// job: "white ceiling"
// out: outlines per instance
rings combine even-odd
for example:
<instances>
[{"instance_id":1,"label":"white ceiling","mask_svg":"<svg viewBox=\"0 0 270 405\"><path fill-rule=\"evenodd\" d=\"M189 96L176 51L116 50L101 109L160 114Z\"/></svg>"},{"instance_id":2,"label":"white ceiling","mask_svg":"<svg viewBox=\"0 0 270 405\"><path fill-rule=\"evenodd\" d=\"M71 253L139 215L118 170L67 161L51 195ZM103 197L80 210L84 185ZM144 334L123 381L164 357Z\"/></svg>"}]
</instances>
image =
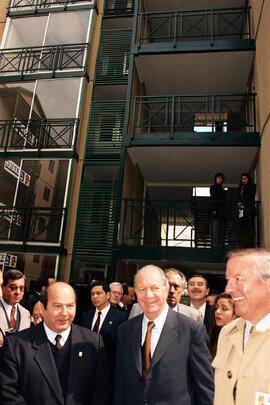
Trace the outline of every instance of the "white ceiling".
<instances>
[{"instance_id":1,"label":"white ceiling","mask_svg":"<svg viewBox=\"0 0 270 405\"><path fill-rule=\"evenodd\" d=\"M178 147L135 147L129 148L128 152L134 165L137 163L146 182L149 197L154 198L190 198L190 193L193 186L208 186L213 183L213 177L216 172L224 172L226 179L224 185L232 187L237 187L239 183L241 173L248 171L256 155L257 148L253 147L189 147L182 146Z\"/></svg>"},{"instance_id":2,"label":"white ceiling","mask_svg":"<svg viewBox=\"0 0 270 405\"><path fill-rule=\"evenodd\" d=\"M241 93L246 92L247 84L253 56L253 51L244 51L242 52L220 52L167 54L141 55L135 58L135 61L139 74L140 81L144 83L147 95L191 94L228 93Z\"/></svg>"}]
</instances>

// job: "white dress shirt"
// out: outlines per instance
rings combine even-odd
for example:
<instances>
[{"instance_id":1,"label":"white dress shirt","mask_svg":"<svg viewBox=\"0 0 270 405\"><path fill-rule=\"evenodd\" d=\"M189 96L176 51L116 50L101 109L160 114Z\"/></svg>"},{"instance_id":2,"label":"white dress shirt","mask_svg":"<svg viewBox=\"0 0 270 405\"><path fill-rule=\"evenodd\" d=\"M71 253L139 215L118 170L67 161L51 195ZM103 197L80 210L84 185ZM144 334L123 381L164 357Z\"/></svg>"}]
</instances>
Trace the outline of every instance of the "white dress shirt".
<instances>
[{"instance_id":1,"label":"white dress shirt","mask_svg":"<svg viewBox=\"0 0 270 405\"><path fill-rule=\"evenodd\" d=\"M43 323L44 329L46 334L49 341L54 345L56 344L56 340L55 340L57 335L61 335L60 343L62 347L64 345L69 336L71 330L71 326L69 326L66 330L59 333L56 332L51 330L45 323L44 321Z\"/></svg>"},{"instance_id":2,"label":"white dress shirt","mask_svg":"<svg viewBox=\"0 0 270 405\"><path fill-rule=\"evenodd\" d=\"M98 312L101 312L100 319L99 328L98 330L99 332L110 308L110 304L109 303L106 307L101 310L96 309L93 319L92 326L91 324L91 329L92 331L98 317Z\"/></svg>"},{"instance_id":3,"label":"white dress shirt","mask_svg":"<svg viewBox=\"0 0 270 405\"><path fill-rule=\"evenodd\" d=\"M204 320L206 308L206 301L201 307L197 308L190 303L190 306L198 310L200 315L200 317L203 323Z\"/></svg>"},{"instance_id":4,"label":"white dress shirt","mask_svg":"<svg viewBox=\"0 0 270 405\"><path fill-rule=\"evenodd\" d=\"M254 329L255 331L264 332L269 329L270 329L270 313L269 313L255 325L253 324L248 320L246 320L244 335L244 348L250 335L251 328L253 327L256 329Z\"/></svg>"},{"instance_id":5,"label":"white dress shirt","mask_svg":"<svg viewBox=\"0 0 270 405\"><path fill-rule=\"evenodd\" d=\"M165 307L161 313L157 318L153 320L155 324L155 325L152 330L151 339L151 357L152 357L159 340L164 324L166 320L169 308L167 304L166 303ZM150 321L146 316L144 313L142 324L142 338L141 345L143 346L145 340L148 324Z\"/></svg>"},{"instance_id":6,"label":"white dress shirt","mask_svg":"<svg viewBox=\"0 0 270 405\"><path fill-rule=\"evenodd\" d=\"M7 304L3 298L1 298L1 301L3 305L7 315L7 316L10 321L11 311L13 306L8 304L8 302ZM14 305L15 309L15 314L14 314L16 321L17 319L17 304Z\"/></svg>"}]
</instances>

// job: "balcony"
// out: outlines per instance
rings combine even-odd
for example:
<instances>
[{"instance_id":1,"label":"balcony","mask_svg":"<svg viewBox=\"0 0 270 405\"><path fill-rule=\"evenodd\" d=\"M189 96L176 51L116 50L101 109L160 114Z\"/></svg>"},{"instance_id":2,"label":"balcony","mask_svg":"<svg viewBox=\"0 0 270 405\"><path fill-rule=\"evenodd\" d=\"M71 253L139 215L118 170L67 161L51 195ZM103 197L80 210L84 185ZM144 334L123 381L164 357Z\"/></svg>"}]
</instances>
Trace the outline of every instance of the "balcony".
<instances>
[{"instance_id":1,"label":"balcony","mask_svg":"<svg viewBox=\"0 0 270 405\"><path fill-rule=\"evenodd\" d=\"M75 153L76 141L78 125L78 119L49 119L47 120L26 120L22 121L18 120L10 120L0 121L0 157L43 158L51 158L55 157L62 158L74 157Z\"/></svg>"},{"instance_id":2,"label":"balcony","mask_svg":"<svg viewBox=\"0 0 270 405\"><path fill-rule=\"evenodd\" d=\"M28 207L16 207L0 206L0 245L2 249L7 250L19 251L23 250L29 252L34 250L46 253L59 251L62 246L64 225L66 214L66 208L60 208Z\"/></svg>"},{"instance_id":3,"label":"balcony","mask_svg":"<svg viewBox=\"0 0 270 405\"><path fill-rule=\"evenodd\" d=\"M149 199L123 199L123 222L117 249L118 255L123 258L168 260L169 259L175 260L214 261L222 262L228 250L238 248L243 239L242 233L239 226L239 215L237 207L237 201L224 201L221 209L225 219L224 240L220 242L224 248L211 248L211 224L210 215L212 203L209 198L194 198L190 200L171 200ZM260 246L259 233L259 202L255 202L256 217L254 221L256 230L255 246Z\"/></svg>"},{"instance_id":4,"label":"balcony","mask_svg":"<svg viewBox=\"0 0 270 405\"><path fill-rule=\"evenodd\" d=\"M23 80L33 80L41 78L77 77L83 76L87 75L86 71L87 55L89 46L86 44L71 44L69 45L59 45L36 47L21 48L5 49L0 52L0 82Z\"/></svg>"},{"instance_id":5,"label":"balcony","mask_svg":"<svg viewBox=\"0 0 270 405\"><path fill-rule=\"evenodd\" d=\"M254 41L251 37L250 16L250 7L244 7L238 8L215 8L192 10L182 10L138 13L137 28L136 46L134 46L134 53L161 52L195 52L223 50L246 50L255 49Z\"/></svg>"},{"instance_id":6,"label":"balcony","mask_svg":"<svg viewBox=\"0 0 270 405\"><path fill-rule=\"evenodd\" d=\"M260 142L258 133L256 127L255 94L211 94L209 95L188 95L146 96L137 96L132 98L131 116L131 120L126 143L130 145L196 145L225 146L232 145L258 146Z\"/></svg>"},{"instance_id":7,"label":"balcony","mask_svg":"<svg viewBox=\"0 0 270 405\"><path fill-rule=\"evenodd\" d=\"M7 16L20 15L24 15L39 14L59 11L72 10L77 10L93 8L97 5L95 0L10 0L9 5L7 8Z\"/></svg>"}]
</instances>

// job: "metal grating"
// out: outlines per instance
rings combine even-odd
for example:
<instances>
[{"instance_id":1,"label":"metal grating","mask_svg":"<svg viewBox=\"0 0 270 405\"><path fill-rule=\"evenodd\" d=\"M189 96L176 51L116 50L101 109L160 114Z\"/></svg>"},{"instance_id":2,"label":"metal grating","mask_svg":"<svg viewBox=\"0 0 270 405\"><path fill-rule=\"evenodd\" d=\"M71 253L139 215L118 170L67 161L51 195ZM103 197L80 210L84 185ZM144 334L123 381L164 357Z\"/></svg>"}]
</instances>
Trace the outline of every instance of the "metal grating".
<instances>
[{"instance_id":1,"label":"metal grating","mask_svg":"<svg viewBox=\"0 0 270 405\"><path fill-rule=\"evenodd\" d=\"M134 11L134 6L135 0L106 0L104 11L104 16L127 15L133 15Z\"/></svg>"},{"instance_id":2,"label":"metal grating","mask_svg":"<svg viewBox=\"0 0 270 405\"><path fill-rule=\"evenodd\" d=\"M95 262L101 261L109 263L112 256L112 249L114 230L114 223L116 207L117 184L110 184L96 183L94 184L81 185L78 209L73 251L73 259L84 260Z\"/></svg>"},{"instance_id":3,"label":"metal grating","mask_svg":"<svg viewBox=\"0 0 270 405\"><path fill-rule=\"evenodd\" d=\"M125 100L117 100L115 101L94 101L92 104L92 110L90 116L87 134L87 143L85 155L85 164L105 165L112 164L120 164L120 156L123 134L123 128L125 116Z\"/></svg>"},{"instance_id":4,"label":"metal grating","mask_svg":"<svg viewBox=\"0 0 270 405\"><path fill-rule=\"evenodd\" d=\"M97 60L96 71L95 84L127 84L128 79L130 51L132 31L131 29L115 29L113 30L102 30L101 35L99 48L99 52Z\"/></svg>"}]
</instances>

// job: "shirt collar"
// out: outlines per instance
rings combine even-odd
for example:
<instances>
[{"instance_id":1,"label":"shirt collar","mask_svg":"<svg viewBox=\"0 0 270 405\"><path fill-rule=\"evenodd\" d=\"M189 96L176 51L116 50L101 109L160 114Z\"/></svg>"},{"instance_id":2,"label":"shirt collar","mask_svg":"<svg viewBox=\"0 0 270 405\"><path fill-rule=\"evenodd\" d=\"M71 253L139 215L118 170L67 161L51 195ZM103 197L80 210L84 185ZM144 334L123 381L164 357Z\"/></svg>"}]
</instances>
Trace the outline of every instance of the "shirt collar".
<instances>
[{"instance_id":1,"label":"shirt collar","mask_svg":"<svg viewBox=\"0 0 270 405\"><path fill-rule=\"evenodd\" d=\"M2 297L1 300L1 301L7 313L11 312L11 310L13 306L8 304ZM14 306L16 309L18 304L17 305L17 302Z\"/></svg>"},{"instance_id":2,"label":"shirt collar","mask_svg":"<svg viewBox=\"0 0 270 405\"><path fill-rule=\"evenodd\" d=\"M168 312L169 308L168 304L166 304L163 310L159 315L158 317L153 320L155 324L155 327L161 332L167 317ZM144 313L143 319L143 323L144 323L147 325L150 321Z\"/></svg>"},{"instance_id":3,"label":"shirt collar","mask_svg":"<svg viewBox=\"0 0 270 405\"><path fill-rule=\"evenodd\" d=\"M101 312L101 316L105 318L111 306L110 304L108 305L104 308L102 310L98 310L96 307L96 311L95 314L98 314L98 312Z\"/></svg>"},{"instance_id":4,"label":"shirt collar","mask_svg":"<svg viewBox=\"0 0 270 405\"><path fill-rule=\"evenodd\" d=\"M270 313L268 313L265 317L261 319L258 323L254 325L248 320L246 320L246 329L249 331L253 325L254 327L255 325L255 330L260 332L264 332L268 329L270 329Z\"/></svg>"},{"instance_id":5,"label":"shirt collar","mask_svg":"<svg viewBox=\"0 0 270 405\"><path fill-rule=\"evenodd\" d=\"M60 333L53 331L43 322L44 329L48 339L52 344L55 344L55 339L57 335L61 335L61 336L65 343L68 338L71 330L71 326L70 326L65 330Z\"/></svg>"}]
</instances>

